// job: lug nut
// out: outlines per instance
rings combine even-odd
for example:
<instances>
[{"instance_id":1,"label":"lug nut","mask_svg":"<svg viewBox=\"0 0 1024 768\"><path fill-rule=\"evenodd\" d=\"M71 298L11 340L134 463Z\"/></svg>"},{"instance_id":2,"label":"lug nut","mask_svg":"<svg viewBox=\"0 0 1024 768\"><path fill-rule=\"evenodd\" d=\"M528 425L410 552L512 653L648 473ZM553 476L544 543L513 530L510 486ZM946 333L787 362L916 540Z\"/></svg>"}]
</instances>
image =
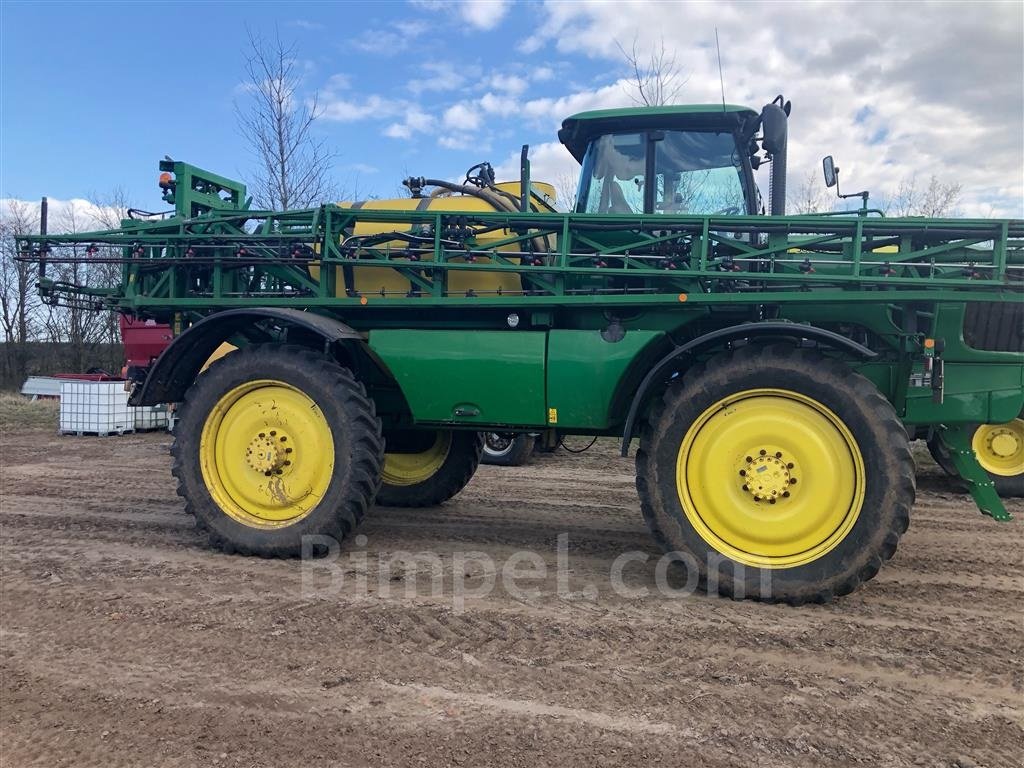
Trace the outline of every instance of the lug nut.
<instances>
[{"instance_id":1,"label":"lug nut","mask_svg":"<svg viewBox=\"0 0 1024 768\"><path fill-rule=\"evenodd\" d=\"M783 491L782 496L784 497L788 497L790 496L790 492L787 490L785 491Z\"/></svg>"},{"instance_id":2,"label":"lug nut","mask_svg":"<svg viewBox=\"0 0 1024 768\"><path fill-rule=\"evenodd\" d=\"M747 456L745 459L746 462L749 463L753 461L752 457L751 456Z\"/></svg>"},{"instance_id":3,"label":"lug nut","mask_svg":"<svg viewBox=\"0 0 1024 768\"><path fill-rule=\"evenodd\" d=\"M786 464L788 469L793 469L795 465L791 462Z\"/></svg>"},{"instance_id":4,"label":"lug nut","mask_svg":"<svg viewBox=\"0 0 1024 768\"><path fill-rule=\"evenodd\" d=\"M775 453L775 457L781 459L782 455L782 452L778 451Z\"/></svg>"},{"instance_id":5,"label":"lug nut","mask_svg":"<svg viewBox=\"0 0 1024 768\"><path fill-rule=\"evenodd\" d=\"M789 484L795 484L797 483L797 479L794 477L795 478L790 478L789 482L791 483Z\"/></svg>"},{"instance_id":6,"label":"lug nut","mask_svg":"<svg viewBox=\"0 0 1024 768\"><path fill-rule=\"evenodd\" d=\"M744 491L748 491L749 489L748 485L744 484L742 487L743 492Z\"/></svg>"},{"instance_id":7,"label":"lug nut","mask_svg":"<svg viewBox=\"0 0 1024 768\"><path fill-rule=\"evenodd\" d=\"M768 452L764 449L760 450L760 456L765 456L767 453Z\"/></svg>"},{"instance_id":8,"label":"lug nut","mask_svg":"<svg viewBox=\"0 0 1024 768\"><path fill-rule=\"evenodd\" d=\"M746 475L746 471L742 469L738 471L740 476L744 476Z\"/></svg>"}]
</instances>

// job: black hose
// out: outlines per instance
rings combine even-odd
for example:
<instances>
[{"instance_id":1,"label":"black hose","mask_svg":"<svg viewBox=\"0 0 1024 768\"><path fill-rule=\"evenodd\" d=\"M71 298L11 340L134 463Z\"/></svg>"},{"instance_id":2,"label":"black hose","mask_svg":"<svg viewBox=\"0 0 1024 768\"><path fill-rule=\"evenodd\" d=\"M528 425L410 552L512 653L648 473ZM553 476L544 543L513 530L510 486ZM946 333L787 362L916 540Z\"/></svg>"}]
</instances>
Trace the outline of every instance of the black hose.
<instances>
[{"instance_id":1,"label":"black hose","mask_svg":"<svg viewBox=\"0 0 1024 768\"><path fill-rule=\"evenodd\" d=\"M596 443L597 438L599 437L595 436L588 445L583 448L578 450L570 448L566 445L564 441L564 437L560 439L559 443L563 449L570 453L579 454L587 451Z\"/></svg>"},{"instance_id":2,"label":"black hose","mask_svg":"<svg viewBox=\"0 0 1024 768\"><path fill-rule=\"evenodd\" d=\"M485 201L497 210L505 210L509 212L519 212L499 203L500 199L483 189L474 186L463 184L459 184L437 179L426 178L422 180L424 186L431 186L438 187L462 194L473 196Z\"/></svg>"},{"instance_id":3,"label":"black hose","mask_svg":"<svg viewBox=\"0 0 1024 768\"><path fill-rule=\"evenodd\" d=\"M473 196L486 202L497 211L503 211L511 213L522 213L512 202L486 189L481 189L470 185L454 183L438 179L424 178L422 186L435 186L454 192ZM547 253L548 247L545 237L536 237L532 239L535 250L541 253Z\"/></svg>"}]
</instances>

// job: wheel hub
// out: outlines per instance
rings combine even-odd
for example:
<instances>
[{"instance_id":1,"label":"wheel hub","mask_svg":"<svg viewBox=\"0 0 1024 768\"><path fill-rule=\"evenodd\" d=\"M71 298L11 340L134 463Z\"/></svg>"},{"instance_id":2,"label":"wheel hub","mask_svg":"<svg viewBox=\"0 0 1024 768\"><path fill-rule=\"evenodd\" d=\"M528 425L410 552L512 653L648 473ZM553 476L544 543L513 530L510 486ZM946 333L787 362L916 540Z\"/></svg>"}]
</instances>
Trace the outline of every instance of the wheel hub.
<instances>
[{"instance_id":1,"label":"wheel hub","mask_svg":"<svg viewBox=\"0 0 1024 768\"><path fill-rule=\"evenodd\" d=\"M252 438L246 448L246 462L252 469L265 475L281 474L283 467L291 464L291 458L292 448L287 446L288 440L287 436L279 434L275 429L268 432L261 432Z\"/></svg>"},{"instance_id":2,"label":"wheel hub","mask_svg":"<svg viewBox=\"0 0 1024 768\"><path fill-rule=\"evenodd\" d=\"M989 446L992 453L1001 458L1008 458L1014 455L1021 447L1017 437L1010 430L1000 430L993 435L989 442Z\"/></svg>"},{"instance_id":3,"label":"wheel hub","mask_svg":"<svg viewBox=\"0 0 1024 768\"><path fill-rule=\"evenodd\" d=\"M797 483L794 463L786 458L781 451L771 452L767 449L760 449L754 453L747 455L739 472L742 490L750 495L755 502L773 504L791 496L792 487Z\"/></svg>"},{"instance_id":4,"label":"wheel hub","mask_svg":"<svg viewBox=\"0 0 1024 768\"><path fill-rule=\"evenodd\" d=\"M496 453L502 453L509 449L513 442L513 438L497 433L485 433L485 443L487 448Z\"/></svg>"},{"instance_id":5,"label":"wheel hub","mask_svg":"<svg viewBox=\"0 0 1024 768\"><path fill-rule=\"evenodd\" d=\"M1024 467L1024 418L1018 418L1006 423L993 425L983 424L978 426L972 438L971 444L980 464L988 473L1004 477L1014 477L1020 475Z\"/></svg>"}]
</instances>

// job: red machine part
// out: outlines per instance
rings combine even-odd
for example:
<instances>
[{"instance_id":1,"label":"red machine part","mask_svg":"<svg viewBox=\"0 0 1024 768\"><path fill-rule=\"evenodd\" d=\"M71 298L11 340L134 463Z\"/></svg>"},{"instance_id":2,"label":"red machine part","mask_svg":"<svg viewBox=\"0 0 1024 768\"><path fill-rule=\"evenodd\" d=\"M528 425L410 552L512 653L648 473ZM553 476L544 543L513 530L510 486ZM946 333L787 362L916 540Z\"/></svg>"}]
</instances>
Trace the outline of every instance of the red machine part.
<instances>
[{"instance_id":1,"label":"red machine part","mask_svg":"<svg viewBox=\"0 0 1024 768\"><path fill-rule=\"evenodd\" d=\"M62 379L84 381L116 381L122 377L117 377L107 373L58 373L53 375L53 378Z\"/></svg>"},{"instance_id":2,"label":"red machine part","mask_svg":"<svg viewBox=\"0 0 1024 768\"><path fill-rule=\"evenodd\" d=\"M136 367L141 368L148 367L163 351L171 342L173 335L170 325L160 324L152 320L143 320L122 315L120 319L121 336L125 352L125 369Z\"/></svg>"}]
</instances>

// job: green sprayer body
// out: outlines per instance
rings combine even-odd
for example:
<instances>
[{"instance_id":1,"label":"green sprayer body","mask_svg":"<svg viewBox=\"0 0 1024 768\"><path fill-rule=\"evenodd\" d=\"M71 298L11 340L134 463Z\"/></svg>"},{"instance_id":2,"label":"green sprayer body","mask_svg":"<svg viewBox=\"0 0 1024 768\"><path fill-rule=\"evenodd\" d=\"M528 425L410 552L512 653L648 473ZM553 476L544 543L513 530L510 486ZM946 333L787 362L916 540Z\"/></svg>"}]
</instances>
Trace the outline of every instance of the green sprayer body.
<instances>
[{"instance_id":1,"label":"green sprayer body","mask_svg":"<svg viewBox=\"0 0 1024 768\"><path fill-rule=\"evenodd\" d=\"M769 120L752 109L715 107L617 111L572 117L559 134L585 170L577 212L557 212L544 202L524 160L522 178L504 208L472 192L488 188L485 180L442 195L423 198L414 179L406 206L380 200L285 211L249 210L244 186L177 161L161 163L166 200L176 205L171 214L127 219L119 230L23 238L22 253L40 264L39 288L48 302L76 302L173 325L177 339L153 366L136 372L135 405L180 401L204 363L223 341L239 346L276 339L325 351L352 369L372 400L385 430L496 430L620 436L626 451L646 415L675 378L728 349L778 340L819 351L867 378L891 404L911 434L958 425L1011 422L1024 408L1021 332L1024 280L1024 220L887 218L866 210L837 215L763 215L752 173L760 149L784 167L785 141L769 148ZM731 144L739 197L722 212L680 212L684 200L666 193L670 178L656 164L672 132L726 137ZM123 265L119 285L91 288L62 281L55 275L62 262L110 258ZM1001 514L999 499L979 481L974 494L986 511ZM624 212L595 187L637 192ZM603 140L624 168L602 171L596 149Z\"/></svg>"}]
</instances>

